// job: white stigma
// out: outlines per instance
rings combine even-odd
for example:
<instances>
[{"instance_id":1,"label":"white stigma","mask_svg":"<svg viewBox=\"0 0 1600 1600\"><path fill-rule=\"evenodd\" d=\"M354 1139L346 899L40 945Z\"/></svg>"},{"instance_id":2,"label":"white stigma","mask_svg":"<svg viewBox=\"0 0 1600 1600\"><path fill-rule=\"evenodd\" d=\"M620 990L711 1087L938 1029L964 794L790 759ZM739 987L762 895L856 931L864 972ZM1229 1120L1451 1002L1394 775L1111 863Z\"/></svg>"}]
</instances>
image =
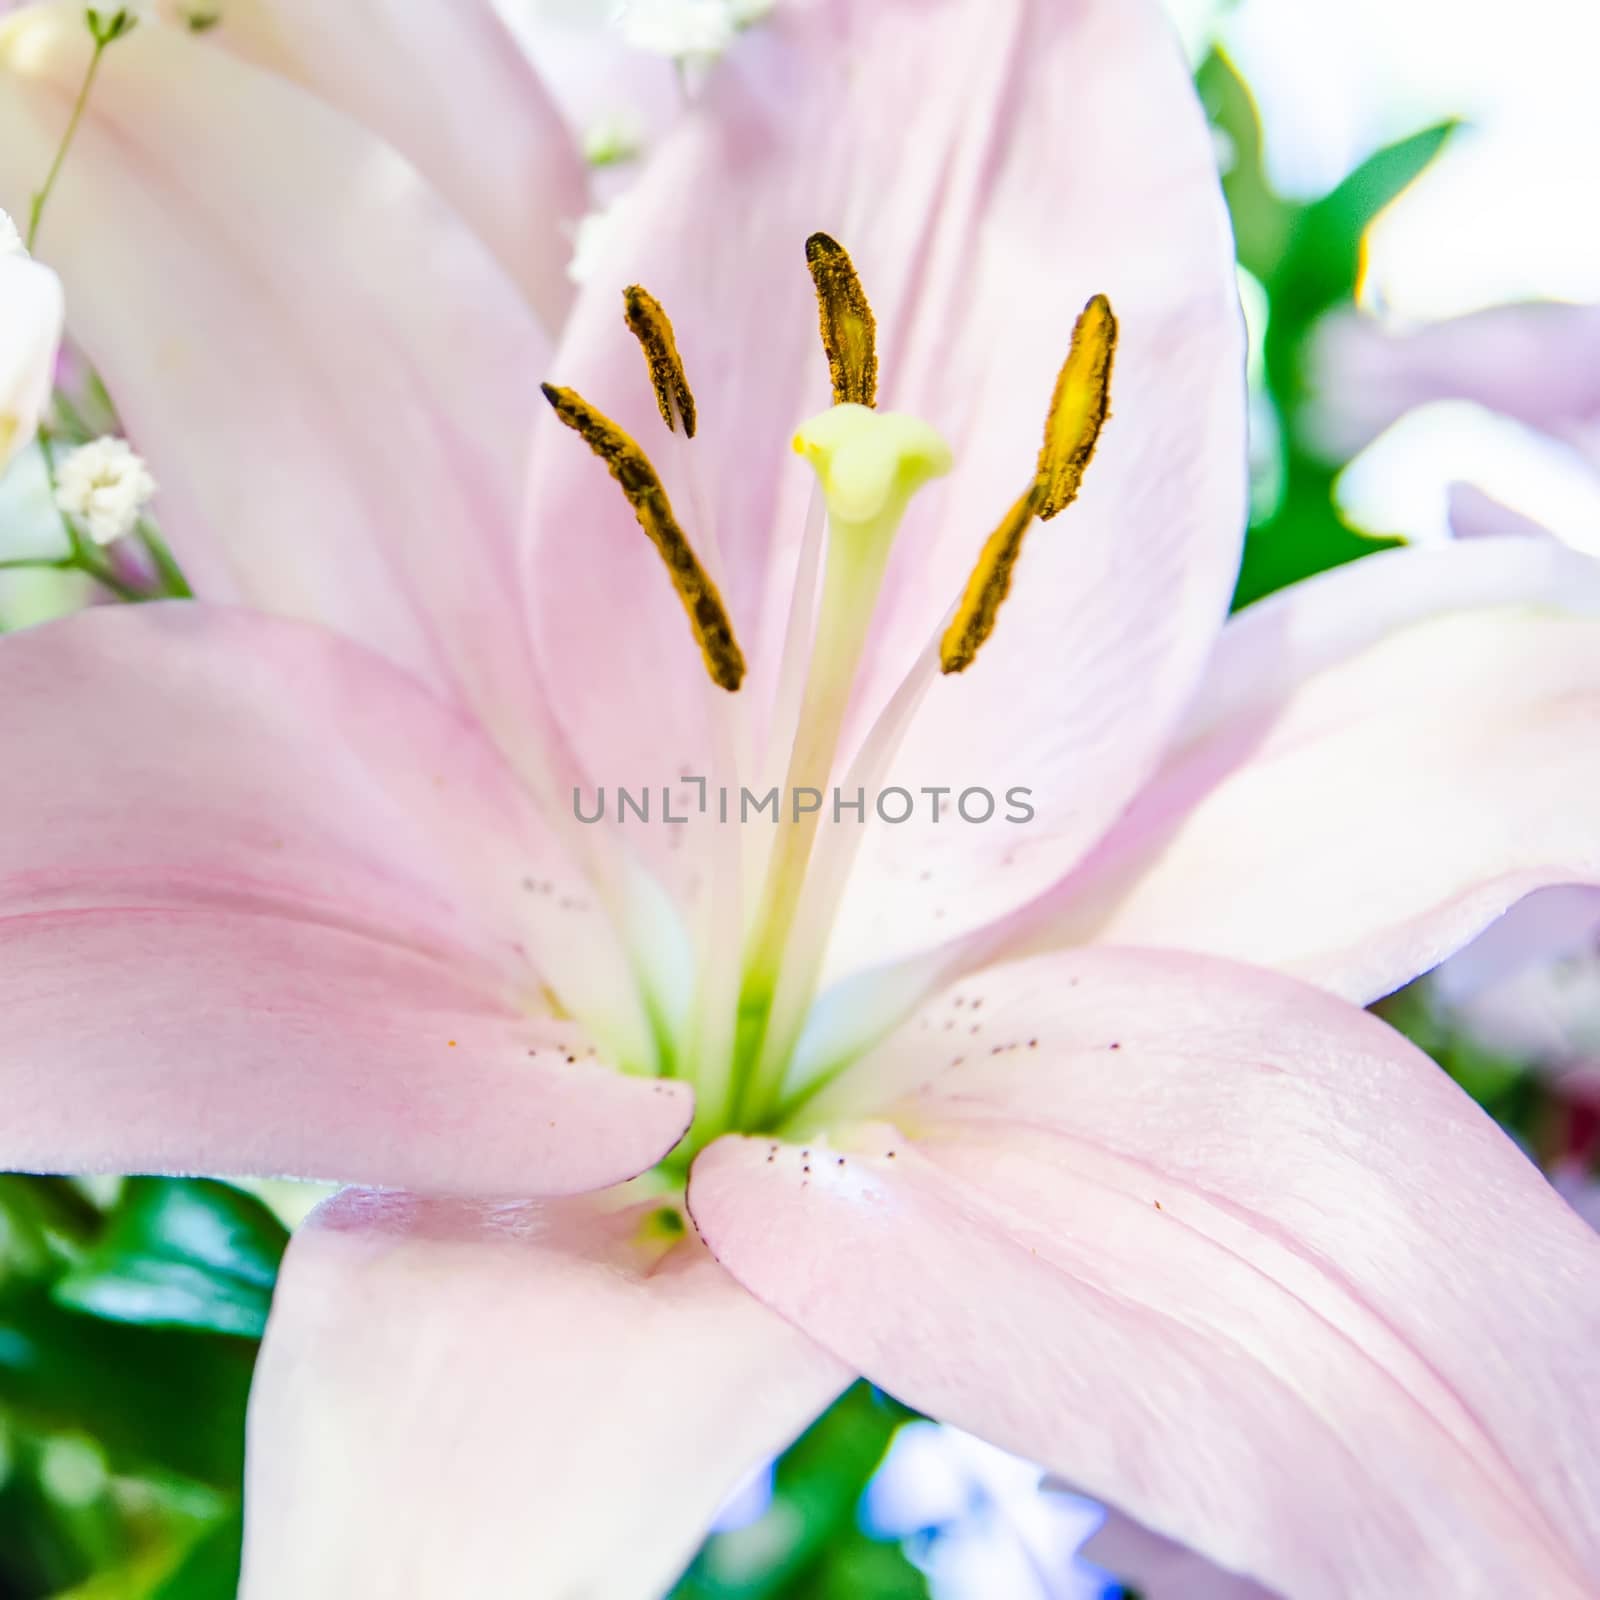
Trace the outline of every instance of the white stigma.
<instances>
[{"instance_id":1,"label":"white stigma","mask_svg":"<svg viewBox=\"0 0 1600 1600\"><path fill-rule=\"evenodd\" d=\"M0 258L28 255L22 236L10 215L0 209Z\"/></svg>"},{"instance_id":2,"label":"white stigma","mask_svg":"<svg viewBox=\"0 0 1600 1600\"><path fill-rule=\"evenodd\" d=\"M59 508L80 523L94 544L105 548L131 533L158 488L143 459L122 439L105 435L72 451L57 464L55 498Z\"/></svg>"}]
</instances>

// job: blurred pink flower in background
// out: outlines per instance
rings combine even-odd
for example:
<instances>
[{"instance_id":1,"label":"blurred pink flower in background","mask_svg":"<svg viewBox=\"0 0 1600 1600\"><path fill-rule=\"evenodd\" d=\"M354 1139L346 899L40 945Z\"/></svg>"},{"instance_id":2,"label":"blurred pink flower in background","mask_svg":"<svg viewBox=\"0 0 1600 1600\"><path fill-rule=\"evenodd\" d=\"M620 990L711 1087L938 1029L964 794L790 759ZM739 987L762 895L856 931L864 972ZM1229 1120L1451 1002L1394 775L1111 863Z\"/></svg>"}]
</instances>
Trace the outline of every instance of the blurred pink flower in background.
<instances>
[{"instance_id":1,"label":"blurred pink flower in background","mask_svg":"<svg viewBox=\"0 0 1600 1600\"><path fill-rule=\"evenodd\" d=\"M1431 1002L1444 1015L1490 1049L1514 1059L1533 1062L1578 1090L1600 1095L1600 891L1576 886L1542 891L1513 908L1470 947L1444 964L1427 980Z\"/></svg>"},{"instance_id":2,"label":"blurred pink flower in background","mask_svg":"<svg viewBox=\"0 0 1600 1600\"><path fill-rule=\"evenodd\" d=\"M1570 449L1600 476L1600 307L1552 302L1501 305L1417 328L1394 328L1367 312L1342 311L1327 318L1315 337L1309 369L1312 398L1305 423L1309 437L1334 460L1348 460L1412 410L1440 400L1467 400L1546 435ZM1524 536L1545 531L1520 512L1497 501L1469 482L1451 485L1450 522L1457 537Z\"/></svg>"},{"instance_id":3,"label":"blurred pink flower in background","mask_svg":"<svg viewBox=\"0 0 1600 1600\"><path fill-rule=\"evenodd\" d=\"M573 302L563 229L588 199L563 119L485 6L259 4L196 37L148 20L109 54L41 235L81 339L163 484L162 519L201 602L92 612L0 643L0 789L6 1162L24 1167L286 1173L356 1182L304 1227L285 1262L252 1409L246 1595L659 1593L726 1493L856 1374L1294 1596L1589 1595L1600 1570L1594 1338L1600 1327L1600 1249L1511 1143L1424 1056L1358 1008L1433 966L1533 889L1600 879L1600 822L1572 799L1600 781L1600 571L1558 544L1512 540L1372 557L1224 621L1245 516L1243 350L1231 248L1207 128L1158 12L1133 0L791 0L741 42L642 170ZM818 779L1032 789L1033 822L821 828L769 994L772 1059L740 1055L737 1007L753 944L745 894L786 832L577 827L570 789L711 775L759 785L817 730L804 672L837 699ZM819 226L847 241L878 311L886 398L953 441L956 471L909 508L895 496L938 455L922 423L846 415L873 519L906 524L844 650L827 584L807 666L821 502L787 441L828 394L799 243ZM1034 474L1040 424L1077 306L1104 290L1119 316L1113 419L1066 521L1031 533L997 628L970 672L942 678L929 651L988 531ZM679 604L615 486L536 400L543 375L575 384L649 449L735 620L750 672L736 699L709 685ZM0 28L0 203L19 205L49 162L88 53L78 7L42 6ZM694 442L664 434L618 295L639 280L671 311L701 416ZM830 570L855 524L823 458Z\"/></svg>"}]
</instances>

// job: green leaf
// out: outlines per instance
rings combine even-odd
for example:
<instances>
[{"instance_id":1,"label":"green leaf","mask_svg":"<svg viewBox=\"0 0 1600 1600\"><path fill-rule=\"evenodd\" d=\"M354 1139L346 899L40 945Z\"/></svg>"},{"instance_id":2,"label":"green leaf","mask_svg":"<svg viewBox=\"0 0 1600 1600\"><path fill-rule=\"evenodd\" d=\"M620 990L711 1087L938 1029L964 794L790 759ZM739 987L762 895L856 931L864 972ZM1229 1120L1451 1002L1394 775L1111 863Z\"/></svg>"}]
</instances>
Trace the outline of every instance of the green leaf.
<instances>
[{"instance_id":1,"label":"green leaf","mask_svg":"<svg viewBox=\"0 0 1600 1600\"><path fill-rule=\"evenodd\" d=\"M912 1414L860 1382L837 1401L777 1463L772 1508L750 1527L711 1536L675 1592L672 1600L833 1600L855 1595L926 1597L926 1582L895 1544L876 1544L860 1531L856 1520L861 1494L882 1461L896 1429ZM851 1586L851 1575L871 1568L879 1585L895 1584L891 1587ZM872 1546L879 1554L865 1554L862 1546Z\"/></svg>"},{"instance_id":2,"label":"green leaf","mask_svg":"<svg viewBox=\"0 0 1600 1600\"><path fill-rule=\"evenodd\" d=\"M68 1179L7 1173L0 1175L0 1283L13 1276L36 1277L54 1275L74 1251L90 1243L104 1226L100 1212Z\"/></svg>"},{"instance_id":3,"label":"green leaf","mask_svg":"<svg viewBox=\"0 0 1600 1600\"><path fill-rule=\"evenodd\" d=\"M1250 528L1233 603L1235 610L1301 579L1398 544L1398 539L1371 536L1345 522L1334 502L1334 484L1343 464L1324 462L1301 444L1297 424L1306 395L1302 365L1309 336L1318 319L1338 305L1355 303L1365 232L1377 214L1421 174L1442 149L1457 124L1446 121L1379 150L1322 199L1294 210L1278 260L1263 279L1272 306L1263 351L1268 393L1283 423L1282 497L1270 516Z\"/></svg>"},{"instance_id":4,"label":"green leaf","mask_svg":"<svg viewBox=\"0 0 1600 1600\"><path fill-rule=\"evenodd\" d=\"M130 1178L104 1237L83 1262L56 1284L54 1294L60 1303L105 1319L151 1326L180 1327L259 1339L264 1329L278 1267L287 1242L287 1231L264 1204L240 1190L212 1181Z\"/></svg>"},{"instance_id":5,"label":"green leaf","mask_svg":"<svg viewBox=\"0 0 1600 1600\"><path fill-rule=\"evenodd\" d=\"M89 1575L100 1560L116 1553L106 1539L104 1499L98 1496L88 1505L76 1500L62 1501L51 1494L41 1476L39 1442L21 1437L14 1431L0 1431L0 1453L5 1467L0 1477L0 1596L56 1594Z\"/></svg>"},{"instance_id":6,"label":"green leaf","mask_svg":"<svg viewBox=\"0 0 1600 1600\"><path fill-rule=\"evenodd\" d=\"M242 1511L236 1510L196 1541L176 1570L150 1593L148 1600L233 1600L237 1593L240 1574L243 1530Z\"/></svg>"},{"instance_id":7,"label":"green leaf","mask_svg":"<svg viewBox=\"0 0 1600 1600\"><path fill-rule=\"evenodd\" d=\"M42 1288L27 1288L0 1300L0 1406L21 1424L39 1433L79 1433L99 1443L115 1472L169 1474L232 1492L242 1476L244 1418L256 1346L240 1339L194 1332L132 1326L87 1317L57 1305Z\"/></svg>"},{"instance_id":8,"label":"green leaf","mask_svg":"<svg viewBox=\"0 0 1600 1600\"><path fill-rule=\"evenodd\" d=\"M912 1564L898 1544L874 1541L858 1529L849 1528L827 1548L820 1562L781 1591L782 1600L917 1600L928 1600L929 1590L926 1576Z\"/></svg>"},{"instance_id":9,"label":"green leaf","mask_svg":"<svg viewBox=\"0 0 1600 1600\"><path fill-rule=\"evenodd\" d=\"M1225 52L1214 47L1196 72L1196 88L1221 143L1222 184L1234 227L1239 262L1264 283L1275 274L1295 220L1302 207L1275 194L1264 173L1262 128L1251 91Z\"/></svg>"},{"instance_id":10,"label":"green leaf","mask_svg":"<svg viewBox=\"0 0 1600 1600\"><path fill-rule=\"evenodd\" d=\"M1334 305L1352 300L1359 281L1365 232L1377 215L1420 175L1441 151L1458 123L1447 120L1376 151L1324 197L1303 208L1296 219L1280 263L1267 281L1272 307L1272 322L1265 348L1270 378L1281 402L1298 400L1299 376L1297 365L1306 333L1313 322Z\"/></svg>"}]
</instances>

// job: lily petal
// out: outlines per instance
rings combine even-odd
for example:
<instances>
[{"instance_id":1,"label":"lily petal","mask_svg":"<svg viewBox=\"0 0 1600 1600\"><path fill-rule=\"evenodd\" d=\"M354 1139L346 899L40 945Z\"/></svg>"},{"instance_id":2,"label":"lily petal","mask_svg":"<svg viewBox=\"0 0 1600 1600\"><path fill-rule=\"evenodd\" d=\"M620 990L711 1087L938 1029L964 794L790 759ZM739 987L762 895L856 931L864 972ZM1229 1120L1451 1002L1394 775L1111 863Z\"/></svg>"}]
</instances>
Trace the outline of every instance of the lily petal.
<instances>
[{"instance_id":1,"label":"lily petal","mask_svg":"<svg viewBox=\"0 0 1600 1600\"><path fill-rule=\"evenodd\" d=\"M925 492L900 535L847 743L858 740L959 596L986 535L1034 473L1041 430L1075 316L1092 292L1107 292L1123 320L1112 423L1070 516L1032 535L997 634L962 682L937 682L890 782L1037 786L1044 816L1030 850L1005 826L937 834L906 826L872 840L839 960L886 955L1013 906L1071 863L1128 801L1189 694L1227 606L1244 518L1243 351L1231 246L1209 135L1161 11L1143 0L822 1L780 9L742 41L624 202L556 356L556 371L646 444L717 578L752 669L739 698L761 748L812 486L787 446L798 422L826 406L830 392L802 240L821 227L847 244L877 315L884 407L922 415L956 444L957 469L948 484ZM675 595L603 470L550 420L536 434L529 543L535 572L561 574L536 592L537 640L567 733L595 781L641 784L705 770L704 672ZM694 442L670 449L638 351L622 327L620 291L633 280L646 284L671 314L700 418Z\"/></svg>"},{"instance_id":2,"label":"lily petal","mask_svg":"<svg viewBox=\"0 0 1600 1600\"><path fill-rule=\"evenodd\" d=\"M1535 1065L1554 1077L1571 1067L1581 1069L1600 1060L1600 889L1575 886L1538 892L1513 907L1482 936L1431 974L1425 988L1431 1010L1450 1028L1464 1031L1474 1042L1512 1059Z\"/></svg>"},{"instance_id":3,"label":"lily petal","mask_svg":"<svg viewBox=\"0 0 1600 1600\"><path fill-rule=\"evenodd\" d=\"M497 1594L524 1600L655 1600L688 1561L722 1500L756 1464L785 1445L850 1381L851 1373L752 1298L712 1261L691 1230L675 1239L650 1219L659 1207L610 1195L554 1204L477 1208L348 1191L318 1210L290 1245L266 1338L251 1405L244 1600L340 1600L351 1594Z\"/></svg>"},{"instance_id":4,"label":"lily petal","mask_svg":"<svg viewBox=\"0 0 1600 1600\"><path fill-rule=\"evenodd\" d=\"M1180 954L1098 950L1038 958L965 979L848 1075L807 1116L833 1130L803 1146L729 1137L703 1151L690 1174L689 1205L715 1256L759 1297L900 1399L1034 1461L1230 1569L1307 1600L1528 1593L1579 1600L1600 1573L1600 1448L1589 1425L1600 1383L1592 1352L1600 1324L1600 1246L1508 1139L1427 1058L1370 1016L1282 976Z\"/></svg>"},{"instance_id":5,"label":"lily petal","mask_svg":"<svg viewBox=\"0 0 1600 1600\"><path fill-rule=\"evenodd\" d=\"M1545 885L1600 881L1600 824L1587 800L1600 779L1600 565L1551 541L1512 539L1392 552L1349 565L1250 608L1227 628L1203 690L1163 771L1080 871L1050 897L1044 942L1166 946L1205 951L1291 971L1364 1004L1438 964L1522 896Z\"/></svg>"},{"instance_id":6,"label":"lily petal","mask_svg":"<svg viewBox=\"0 0 1600 1600\"><path fill-rule=\"evenodd\" d=\"M0 255L0 421L0 473L31 442L51 392L56 354L62 331L64 308L60 282L49 268L19 253Z\"/></svg>"},{"instance_id":7,"label":"lily petal","mask_svg":"<svg viewBox=\"0 0 1600 1600\"><path fill-rule=\"evenodd\" d=\"M1451 532L1457 539L1474 539L1490 537L1527 537L1545 539L1556 537L1547 527L1522 513L1502 503L1470 483L1454 482L1447 490L1447 513Z\"/></svg>"},{"instance_id":8,"label":"lily petal","mask_svg":"<svg viewBox=\"0 0 1600 1600\"><path fill-rule=\"evenodd\" d=\"M621 37L613 12L581 1L578 5L549 4L544 0L515 0L505 8L505 17L561 111L580 150L607 152L594 177L598 188L612 187L605 169L614 161L618 166L653 149L658 138L686 111L685 76L673 60L629 47Z\"/></svg>"},{"instance_id":9,"label":"lily petal","mask_svg":"<svg viewBox=\"0 0 1600 1600\"><path fill-rule=\"evenodd\" d=\"M531 314L491 257L416 172L372 135L283 80L239 63L197 38L147 19L107 52L85 116L44 218L40 247L63 276L77 337L110 386L130 433L163 487L157 513L198 593L332 625L424 676L482 717L520 756L535 694L511 548L526 432L547 345ZM89 42L81 5L29 8L0 24L0 204L15 205L47 170L83 75Z\"/></svg>"},{"instance_id":10,"label":"lily petal","mask_svg":"<svg viewBox=\"0 0 1600 1600\"><path fill-rule=\"evenodd\" d=\"M554 1022L543 988L577 984L571 1009L616 1021L621 1045L644 1032L625 963L607 925L564 870L499 755L477 731L375 656L308 627L197 605L97 609L0 642L0 741L28 757L0 768L0 1001L8 1016L0 1079L6 1112L2 1166L53 1169L285 1173L482 1194L560 1192L612 1182L649 1166L679 1138L691 1111L687 1089L605 1070L576 1024Z\"/></svg>"},{"instance_id":11,"label":"lily petal","mask_svg":"<svg viewBox=\"0 0 1600 1600\"><path fill-rule=\"evenodd\" d=\"M489 0L345 0L333 7L314 0L227 0L219 24L205 35L248 61L283 75L365 124L410 161L490 247L550 330L558 328L573 294L567 271L575 225L587 208L587 174L558 108ZM193 11L192 0L165 8Z\"/></svg>"},{"instance_id":12,"label":"lily petal","mask_svg":"<svg viewBox=\"0 0 1600 1600\"><path fill-rule=\"evenodd\" d=\"M1576 441L1600 419L1600 306L1534 302L1496 306L1408 331L1395 331L1369 315L1347 311L1330 317L1319 327L1312 349L1311 382L1315 393L1306 431L1333 459L1346 461L1411 409L1441 399L1466 399L1548 433Z\"/></svg>"},{"instance_id":13,"label":"lily petal","mask_svg":"<svg viewBox=\"0 0 1600 1600\"><path fill-rule=\"evenodd\" d=\"M1272 1594L1253 1581L1221 1570L1193 1551L1155 1534L1114 1509L1109 1509L1104 1524L1081 1546L1080 1557L1113 1573L1136 1590L1142 1600L1277 1600Z\"/></svg>"}]
</instances>

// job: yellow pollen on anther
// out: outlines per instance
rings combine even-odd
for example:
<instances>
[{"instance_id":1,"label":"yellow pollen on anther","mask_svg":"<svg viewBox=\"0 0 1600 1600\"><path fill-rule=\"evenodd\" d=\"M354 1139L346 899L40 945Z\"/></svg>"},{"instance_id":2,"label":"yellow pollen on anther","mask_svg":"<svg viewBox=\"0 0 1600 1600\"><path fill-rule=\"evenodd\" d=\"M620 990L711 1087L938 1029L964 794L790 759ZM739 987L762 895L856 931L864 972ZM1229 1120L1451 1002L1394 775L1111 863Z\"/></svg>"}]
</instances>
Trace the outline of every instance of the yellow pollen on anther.
<instances>
[{"instance_id":1,"label":"yellow pollen on anther","mask_svg":"<svg viewBox=\"0 0 1600 1600\"><path fill-rule=\"evenodd\" d=\"M819 232L806 239L806 257L817 295L821 334L831 376L835 404L857 404L871 408L876 402L878 364L875 337L875 319L849 254L829 235Z\"/></svg>"},{"instance_id":2,"label":"yellow pollen on anther","mask_svg":"<svg viewBox=\"0 0 1600 1600\"><path fill-rule=\"evenodd\" d=\"M1039 488L1033 484L1015 503L986 542L959 605L940 643L941 669L946 674L959 673L970 665L994 628L999 608L1009 592L1012 575L1027 530L1038 511Z\"/></svg>"},{"instance_id":3,"label":"yellow pollen on anther","mask_svg":"<svg viewBox=\"0 0 1600 1600\"><path fill-rule=\"evenodd\" d=\"M675 413L682 418L685 436L693 439L696 427L695 403L675 341L672 323L658 301L643 286L633 285L624 290L625 321L643 349L661 415L669 430L675 430Z\"/></svg>"},{"instance_id":4,"label":"yellow pollen on anther","mask_svg":"<svg viewBox=\"0 0 1600 1600\"><path fill-rule=\"evenodd\" d=\"M1103 295L1095 295L1075 322L1068 354L1057 378L1037 467L1037 480L1041 495L1037 516L1047 522L1074 500L1108 414L1110 384L1117 337L1117 323L1108 299Z\"/></svg>"},{"instance_id":5,"label":"yellow pollen on anther","mask_svg":"<svg viewBox=\"0 0 1600 1600\"><path fill-rule=\"evenodd\" d=\"M1033 484L1018 498L986 542L940 645L941 669L946 674L958 673L970 666L995 627L1000 606L1007 597L1026 533L1035 517L1046 522L1073 503L1109 412L1109 392L1118 325L1107 297L1095 295L1075 322L1069 349L1054 388Z\"/></svg>"},{"instance_id":6,"label":"yellow pollen on anther","mask_svg":"<svg viewBox=\"0 0 1600 1600\"><path fill-rule=\"evenodd\" d=\"M634 510L636 518L661 555L688 616L713 681L730 693L738 689L745 673L745 661L719 593L699 561L676 520L664 488L642 449L631 437L572 390L543 384L541 390L561 420L580 435L611 472Z\"/></svg>"}]
</instances>

